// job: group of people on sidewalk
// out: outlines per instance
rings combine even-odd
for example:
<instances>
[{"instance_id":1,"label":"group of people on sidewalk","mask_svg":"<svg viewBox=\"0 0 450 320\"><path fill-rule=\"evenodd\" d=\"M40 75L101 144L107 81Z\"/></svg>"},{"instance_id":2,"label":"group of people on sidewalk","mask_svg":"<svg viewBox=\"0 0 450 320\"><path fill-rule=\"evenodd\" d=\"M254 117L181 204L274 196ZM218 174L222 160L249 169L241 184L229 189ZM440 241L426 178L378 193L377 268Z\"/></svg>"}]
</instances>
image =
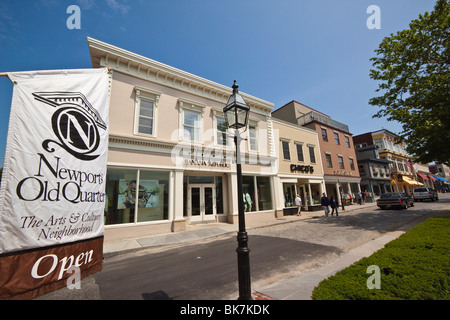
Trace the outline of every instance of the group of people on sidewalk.
<instances>
[{"instance_id":1,"label":"group of people on sidewalk","mask_svg":"<svg viewBox=\"0 0 450 320\"><path fill-rule=\"evenodd\" d=\"M321 205L323 208L325 213L325 217L329 217L328 216L330 212L330 207L332 208L331 215L332 217L336 212L336 217L338 217L338 210L339 204L336 198L332 194L331 198L328 198L324 192L323 195L321 199ZM295 199L295 203L298 209L297 214L297 216L301 216L301 211L302 201L299 194L297 194ZM360 205L364 203L364 197L360 195L362 194L358 192L358 202Z\"/></svg>"},{"instance_id":2,"label":"group of people on sidewalk","mask_svg":"<svg viewBox=\"0 0 450 320\"><path fill-rule=\"evenodd\" d=\"M330 211L329 206L331 206L332 210L331 214L333 217L333 215L335 211L337 218L338 216L338 202L335 198L334 196L331 196L330 200L326 195L324 192L323 195L321 199L321 204L324 209L325 215L327 218Z\"/></svg>"},{"instance_id":3,"label":"group of people on sidewalk","mask_svg":"<svg viewBox=\"0 0 450 320\"><path fill-rule=\"evenodd\" d=\"M323 193L323 197L321 199L321 204L325 211L325 215L327 218L330 211L329 206L331 206L332 210L331 214L333 217L334 211L336 214L337 217L338 215L338 202L333 195L330 199L325 195L327 194ZM299 194L297 194L295 199L295 203L298 209L297 213L297 217L301 215L301 208L302 202Z\"/></svg>"}]
</instances>

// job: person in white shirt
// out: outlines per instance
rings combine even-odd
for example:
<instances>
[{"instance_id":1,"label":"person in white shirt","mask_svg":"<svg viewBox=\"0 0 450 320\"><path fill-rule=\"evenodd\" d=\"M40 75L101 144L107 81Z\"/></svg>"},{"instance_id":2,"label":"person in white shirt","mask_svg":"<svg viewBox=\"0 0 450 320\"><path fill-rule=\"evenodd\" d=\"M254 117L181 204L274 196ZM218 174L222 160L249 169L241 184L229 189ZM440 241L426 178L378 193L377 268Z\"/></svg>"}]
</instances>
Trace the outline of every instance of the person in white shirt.
<instances>
[{"instance_id":1,"label":"person in white shirt","mask_svg":"<svg viewBox=\"0 0 450 320\"><path fill-rule=\"evenodd\" d=\"M295 199L295 203L297 206L298 207L297 216L301 215L301 199L298 193L297 196Z\"/></svg>"}]
</instances>

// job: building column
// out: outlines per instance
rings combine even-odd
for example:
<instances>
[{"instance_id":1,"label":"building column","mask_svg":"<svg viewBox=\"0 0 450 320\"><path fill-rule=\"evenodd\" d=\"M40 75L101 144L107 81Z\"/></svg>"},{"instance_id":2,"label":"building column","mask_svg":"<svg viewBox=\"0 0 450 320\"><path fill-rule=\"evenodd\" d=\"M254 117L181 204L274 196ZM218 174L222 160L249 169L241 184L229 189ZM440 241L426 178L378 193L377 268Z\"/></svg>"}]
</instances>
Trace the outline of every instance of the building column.
<instances>
[{"instance_id":1,"label":"building column","mask_svg":"<svg viewBox=\"0 0 450 320\"><path fill-rule=\"evenodd\" d=\"M275 215L277 219L278 218L283 216L284 201L282 185L278 176L273 176L272 180L271 178L273 189L272 187L272 192L274 200Z\"/></svg>"},{"instance_id":2,"label":"building column","mask_svg":"<svg viewBox=\"0 0 450 320\"><path fill-rule=\"evenodd\" d=\"M169 220L172 220L172 232L180 232L186 230L186 220L183 215L183 203L188 200L183 198L183 170L175 169L170 175L170 184L171 186L169 192L169 203L173 205L169 207Z\"/></svg>"},{"instance_id":3,"label":"building column","mask_svg":"<svg viewBox=\"0 0 450 320\"><path fill-rule=\"evenodd\" d=\"M339 185L341 184L338 182L335 184L336 188L336 196L337 200L336 198L338 204L341 204L342 200L340 189Z\"/></svg>"},{"instance_id":4,"label":"building column","mask_svg":"<svg viewBox=\"0 0 450 320\"><path fill-rule=\"evenodd\" d=\"M323 193L326 193L326 184L324 180L322 180L322 182L320 184L320 197L322 197Z\"/></svg>"},{"instance_id":5,"label":"building column","mask_svg":"<svg viewBox=\"0 0 450 320\"><path fill-rule=\"evenodd\" d=\"M309 203L312 207L313 203L312 192L311 188L311 184L309 183L307 184L308 188L309 199Z\"/></svg>"}]
</instances>

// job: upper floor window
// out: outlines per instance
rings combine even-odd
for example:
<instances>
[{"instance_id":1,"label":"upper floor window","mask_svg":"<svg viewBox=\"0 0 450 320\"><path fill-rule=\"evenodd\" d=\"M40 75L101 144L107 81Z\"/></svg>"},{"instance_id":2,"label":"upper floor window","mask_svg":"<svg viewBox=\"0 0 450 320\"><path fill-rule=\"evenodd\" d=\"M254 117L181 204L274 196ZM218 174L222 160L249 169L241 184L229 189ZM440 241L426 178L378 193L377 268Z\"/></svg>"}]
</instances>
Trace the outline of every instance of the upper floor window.
<instances>
[{"instance_id":1,"label":"upper floor window","mask_svg":"<svg viewBox=\"0 0 450 320\"><path fill-rule=\"evenodd\" d=\"M227 121L224 118L216 117L216 126L217 132L216 130L217 138L217 143L218 145L227 146L230 144L227 135L228 125Z\"/></svg>"},{"instance_id":2,"label":"upper floor window","mask_svg":"<svg viewBox=\"0 0 450 320\"><path fill-rule=\"evenodd\" d=\"M289 141L282 141L282 145L283 157L284 160L289 160L292 158L290 158Z\"/></svg>"},{"instance_id":3,"label":"upper floor window","mask_svg":"<svg viewBox=\"0 0 450 320\"><path fill-rule=\"evenodd\" d=\"M350 147L350 140L348 136L345 136L345 139L346 145L349 149Z\"/></svg>"},{"instance_id":4,"label":"upper floor window","mask_svg":"<svg viewBox=\"0 0 450 320\"><path fill-rule=\"evenodd\" d=\"M327 132L328 131L324 128L321 128L322 135L323 141L328 141Z\"/></svg>"},{"instance_id":5,"label":"upper floor window","mask_svg":"<svg viewBox=\"0 0 450 320\"><path fill-rule=\"evenodd\" d=\"M297 158L299 162L304 162L303 147L304 146L300 143L296 143Z\"/></svg>"},{"instance_id":6,"label":"upper floor window","mask_svg":"<svg viewBox=\"0 0 450 320\"><path fill-rule=\"evenodd\" d=\"M354 159L353 158L349 158L350 165L350 169L352 170L356 170L355 169Z\"/></svg>"},{"instance_id":7,"label":"upper floor window","mask_svg":"<svg viewBox=\"0 0 450 320\"><path fill-rule=\"evenodd\" d=\"M138 132L141 133L146 134L153 135L154 119L154 102L146 99L142 99L140 100L139 109Z\"/></svg>"},{"instance_id":8,"label":"upper floor window","mask_svg":"<svg viewBox=\"0 0 450 320\"><path fill-rule=\"evenodd\" d=\"M256 151L258 150L257 141L257 129L256 125L252 124L249 124L248 137L248 146L250 151Z\"/></svg>"},{"instance_id":9,"label":"upper floor window","mask_svg":"<svg viewBox=\"0 0 450 320\"><path fill-rule=\"evenodd\" d=\"M365 175L365 170L364 165L360 164L359 163L358 167L360 175Z\"/></svg>"},{"instance_id":10,"label":"upper floor window","mask_svg":"<svg viewBox=\"0 0 450 320\"><path fill-rule=\"evenodd\" d=\"M343 158L342 156L338 156L339 167L340 169L344 169L344 163Z\"/></svg>"},{"instance_id":11,"label":"upper floor window","mask_svg":"<svg viewBox=\"0 0 450 320\"><path fill-rule=\"evenodd\" d=\"M332 163L331 154L326 153L326 155L325 153L327 167L331 168L332 167Z\"/></svg>"},{"instance_id":12,"label":"upper floor window","mask_svg":"<svg viewBox=\"0 0 450 320\"><path fill-rule=\"evenodd\" d=\"M184 110L183 133L183 140L188 141L200 142L200 115L198 112Z\"/></svg>"},{"instance_id":13,"label":"upper floor window","mask_svg":"<svg viewBox=\"0 0 450 320\"><path fill-rule=\"evenodd\" d=\"M334 134L335 142L338 146L340 143L339 139L339 135L336 131Z\"/></svg>"},{"instance_id":14,"label":"upper floor window","mask_svg":"<svg viewBox=\"0 0 450 320\"><path fill-rule=\"evenodd\" d=\"M159 99L160 93L152 90L136 87L135 110L135 122L134 133L152 136L156 136L156 132L157 106Z\"/></svg>"},{"instance_id":15,"label":"upper floor window","mask_svg":"<svg viewBox=\"0 0 450 320\"><path fill-rule=\"evenodd\" d=\"M310 158L310 162L312 163L316 163L315 155L314 146L308 146L309 150Z\"/></svg>"},{"instance_id":16,"label":"upper floor window","mask_svg":"<svg viewBox=\"0 0 450 320\"><path fill-rule=\"evenodd\" d=\"M179 140L189 141L203 143L203 115L205 106L191 101L179 98L179 110L180 114L179 119Z\"/></svg>"}]
</instances>

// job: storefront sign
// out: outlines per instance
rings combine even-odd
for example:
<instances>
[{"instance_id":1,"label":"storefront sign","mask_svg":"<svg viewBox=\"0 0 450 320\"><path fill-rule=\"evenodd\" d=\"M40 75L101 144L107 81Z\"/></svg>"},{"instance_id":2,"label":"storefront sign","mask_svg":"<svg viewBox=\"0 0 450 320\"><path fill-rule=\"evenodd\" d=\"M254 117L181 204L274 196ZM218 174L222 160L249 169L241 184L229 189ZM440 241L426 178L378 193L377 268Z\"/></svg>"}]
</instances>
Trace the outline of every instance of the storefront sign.
<instances>
[{"instance_id":1,"label":"storefront sign","mask_svg":"<svg viewBox=\"0 0 450 320\"><path fill-rule=\"evenodd\" d=\"M185 165L190 165L207 166L214 167L229 168L230 166L230 164L225 162L220 161L200 160L189 159L185 159Z\"/></svg>"},{"instance_id":2,"label":"storefront sign","mask_svg":"<svg viewBox=\"0 0 450 320\"><path fill-rule=\"evenodd\" d=\"M307 165L301 165L291 164L290 167L291 172L295 172L310 173L312 174L314 171L314 170L313 166Z\"/></svg>"},{"instance_id":3,"label":"storefront sign","mask_svg":"<svg viewBox=\"0 0 450 320\"><path fill-rule=\"evenodd\" d=\"M89 69L8 73L14 87L0 196L0 298L11 299L23 296L32 297L55 288L55 282L62 280L69 264L80 267L82 274L95 272L101 269L105 199L106 167L108 139L109 75L107 69ZM40 267L45 260L49 267ZM79 247L79 241L83 241L83 249Z\"/></svg>"},{"instance_id":4,"label":"storefront sign","mask_svg":"<svg viewBox=\"0 0 450 320\"><path fill-rule=\"evenodd\" d=\"M334 173L334 175L345 176L351 176L354 174L351 172L339 170L335 170Z\"/></svg>"}]
</instances>

